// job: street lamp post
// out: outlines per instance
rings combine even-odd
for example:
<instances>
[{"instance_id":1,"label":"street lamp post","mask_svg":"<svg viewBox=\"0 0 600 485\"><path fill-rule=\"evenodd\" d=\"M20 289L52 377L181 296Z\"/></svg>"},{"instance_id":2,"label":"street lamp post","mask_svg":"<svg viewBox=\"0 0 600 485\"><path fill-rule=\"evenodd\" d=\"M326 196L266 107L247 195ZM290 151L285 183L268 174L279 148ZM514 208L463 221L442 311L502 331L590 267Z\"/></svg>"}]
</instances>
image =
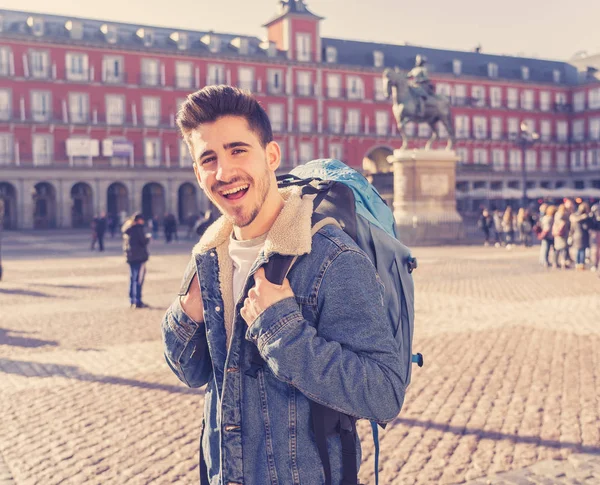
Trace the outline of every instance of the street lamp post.
<instances>
[{"instance_id":1,"label":"street lamp post","mask_svg":"<svg viewBox=\"0 0 600 485\"><path fill-rule=\"evenodd\" d=\"M521 205L523 208L527 207L528 202L527 191L527 180L526 157L526 150L539 140L539 134L530 130L526 122L522 121L520 125L520 129L517 144L521 147L522 163L522 201Z\"/></svg>"}]
</instances>

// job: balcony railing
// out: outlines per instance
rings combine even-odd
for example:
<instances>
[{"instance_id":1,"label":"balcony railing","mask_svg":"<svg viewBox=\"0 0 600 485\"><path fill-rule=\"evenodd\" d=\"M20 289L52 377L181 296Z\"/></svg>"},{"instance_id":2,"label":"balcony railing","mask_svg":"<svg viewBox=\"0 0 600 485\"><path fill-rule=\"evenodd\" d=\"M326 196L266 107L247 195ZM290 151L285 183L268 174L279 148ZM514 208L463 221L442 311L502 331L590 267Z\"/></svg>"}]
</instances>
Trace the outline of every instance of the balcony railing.
<instances>
[{"instance_id":1,"label":"balcony railing","mask_svg":"<svg viewBox=\"0 0 600 485\"><path fill-rule=\"evenodd\" d=\"M183 76L175 76L174 80L175 88L180 89L193 89L194 87L194 82L195 82L193 77Z\"/></svg>"},{"instance_id":2,"label":"balcony railing","mask_svg":"<svg viewBox=\"0 0 600 485\"><path fill-rule=\"evenodd\" d=\"M238 81L236 86L240 89L248 91L252 93L256 92L257 90L257 85L256 81Z\"/></svg>"},{"instance_id":3,"label":"balcony railing","mask_svg":"<svg viewBox=\"0 0 600 485\"><path fill-rule=\"evenodd\" d=\"M267 83L267 94L274 95L285 95L285 90L283 85L279 84L280 85L275 85L271 83Z\"/></svg>"},{"instance_id":4,"label":"balcony railing","mask_svg":"<svg viewBox=\"0 0 600 485\"><path fill-rule=\"evenodd\" d=\"M298 96L314 96L315 94L315 89L313 85L296 85L295 94Z\"/></svg>"}]
</instances>

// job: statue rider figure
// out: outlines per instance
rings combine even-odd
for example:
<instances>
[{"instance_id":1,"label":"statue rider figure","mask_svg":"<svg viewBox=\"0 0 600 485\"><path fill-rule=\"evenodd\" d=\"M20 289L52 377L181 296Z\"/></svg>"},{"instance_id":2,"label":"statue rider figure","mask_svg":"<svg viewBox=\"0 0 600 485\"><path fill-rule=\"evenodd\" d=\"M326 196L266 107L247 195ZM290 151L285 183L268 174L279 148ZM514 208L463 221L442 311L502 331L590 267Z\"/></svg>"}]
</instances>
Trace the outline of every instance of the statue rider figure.
<instances>
[{"instance_id":1,"label":"statue rider figure","mask_svg":"<svg viewBox=\"0 0 600 485\"><path fill-rule=\"evenodd\" d=\"M425 112L425 101L430 94L433 94L433 87L429 78L427 69L425 65L427 62L426 56L416 55L415 66L406 76L411 80L410 85L413 91L417 95L419 100L418 109L419 109L418 116L424 116Z\"/></svg>"}]
</instances>

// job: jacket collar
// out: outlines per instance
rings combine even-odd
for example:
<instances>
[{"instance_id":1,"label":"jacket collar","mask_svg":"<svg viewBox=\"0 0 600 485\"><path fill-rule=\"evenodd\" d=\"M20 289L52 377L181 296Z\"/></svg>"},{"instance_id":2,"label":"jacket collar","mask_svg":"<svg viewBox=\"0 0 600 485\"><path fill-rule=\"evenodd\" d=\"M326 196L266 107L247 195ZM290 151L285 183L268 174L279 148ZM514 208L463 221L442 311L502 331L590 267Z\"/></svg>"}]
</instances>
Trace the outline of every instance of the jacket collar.
<instances>
[{"instance_id":1,"label":"jacket collar","mask_svg":"<svg viewBox=\"0 0 600 485\"><path fill-rule=\"evenodd\" d=\"M264 246L264 255L267 259L273 254L298 256L310 253L312 240L311 231L311 225L313 210L313 202L314 196L301 196L301 187L290 187L279 190L284 200L284 206L268 233ZM193 250L193 254L202 254L216 248L223 249L228 247L233 228L233 224L226 217L222 216L209 227Z\"/></svg>"}]
</instances>

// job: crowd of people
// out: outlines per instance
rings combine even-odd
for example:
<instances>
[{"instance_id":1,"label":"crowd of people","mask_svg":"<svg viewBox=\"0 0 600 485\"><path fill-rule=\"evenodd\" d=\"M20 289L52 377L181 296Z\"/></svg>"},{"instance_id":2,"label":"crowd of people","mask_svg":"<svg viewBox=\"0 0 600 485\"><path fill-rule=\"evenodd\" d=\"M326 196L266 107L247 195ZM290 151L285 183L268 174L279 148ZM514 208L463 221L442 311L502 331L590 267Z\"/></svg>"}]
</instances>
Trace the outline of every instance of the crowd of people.
<instances>
[{"instance_id":1,"label":"crowd of people","mask_svg":"<svg viewBox=\"0 0 600 485\"><path fill-rule=\"evenodd\" d=\"M537 211L530 208L521 208L515 213L509 205L504 211L483 209L478 221L478 226L483 232L486 246L493 243L497 247L505 247L510 250L516 243L526 247L531 246L535 237L540 243L540 264L546 267L565 269L573 266L578 270L585 270L588 266L595 271L600 270L600 204L592 206L583 201L577 205L572 199L564 199L562 203L556 205L544 203L540 205Z\"/></svg>"}]
</instances>

